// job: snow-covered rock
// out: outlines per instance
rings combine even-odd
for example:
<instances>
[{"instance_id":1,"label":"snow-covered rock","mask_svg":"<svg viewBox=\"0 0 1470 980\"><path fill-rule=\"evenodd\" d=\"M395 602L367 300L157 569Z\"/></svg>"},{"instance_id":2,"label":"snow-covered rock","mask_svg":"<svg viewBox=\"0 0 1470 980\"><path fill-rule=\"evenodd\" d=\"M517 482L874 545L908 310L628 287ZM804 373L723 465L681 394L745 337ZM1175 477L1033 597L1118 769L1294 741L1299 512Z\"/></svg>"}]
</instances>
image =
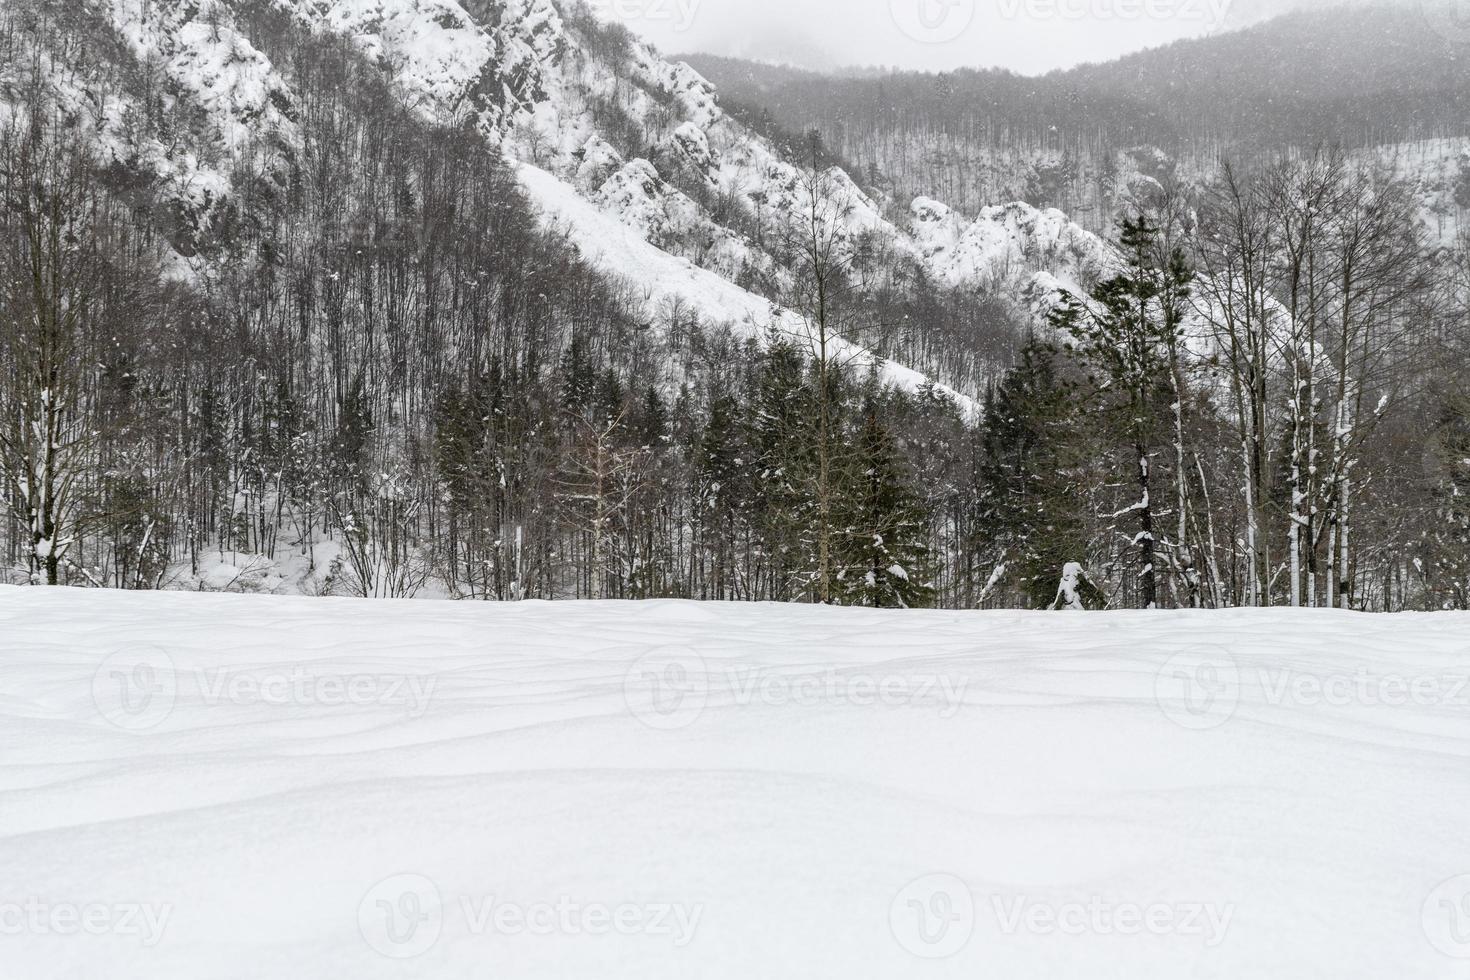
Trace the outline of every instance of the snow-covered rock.
<instances>
[{"instance_id":1,"label":"snow-covered rock","mask_svg":"<svg viewBox=\"0 0 1470 980\"><path fill-rule=\"evenodd\" d=\"M674 144L692 169L713 186L717 181L718 165L706 134L697 126L691 122L686 122L677 128L672 137Z\"/></svg>"},{"instance_id":2,"label":"snow-covered rock","mask_svg":"<svg viewBox=\"0 0 1470 980\"><path fill-rule=\"evenodd\" d=\"M922 243L931 268L942 280L954 285L981 283L1001 288L1008 283L1026 284L1035 273L1044 272L1073 289L1084 290L1120 268L1114 248L1070 220L1057 209L1041 210L1020 202L983 209L977 219L966 226L953 211L939 210L935 202L919 199L914 208L915 237Z\"/></svg>"},{"instance_id":3,"label":"snow-covered rock","mask_svg":"<svg viewBox=\"0 0 1470 980\"><path fill-rule=\"evenodd\" d=\"M624 166L624 159L613 146L600 136L594 135L588 139L579 152L580 156L576 172L576 185L585 192L597 192Z\"/></svg>"}]
</instances>

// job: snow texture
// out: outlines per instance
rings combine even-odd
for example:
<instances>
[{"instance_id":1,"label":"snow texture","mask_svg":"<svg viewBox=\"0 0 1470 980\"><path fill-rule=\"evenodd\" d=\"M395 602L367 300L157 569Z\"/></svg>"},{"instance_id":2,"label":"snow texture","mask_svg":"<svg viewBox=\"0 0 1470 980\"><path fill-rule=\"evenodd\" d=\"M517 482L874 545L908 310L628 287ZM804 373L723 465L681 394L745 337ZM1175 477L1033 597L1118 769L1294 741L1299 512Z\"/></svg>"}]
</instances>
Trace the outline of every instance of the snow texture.
<instances>
[{"instance_id":1,"label":"snow texture","mask_svg":"<svg viewBox=\"0 0 1470 980\"><path fill-rule=\"evenodd\" d=\"M1446 978L1463 975L1470 865L1466 617L1267 612L1122 614L916 613L683 603L469 605L0 589L0 868L0 970L7 978L104 977L114 980L465 978L912 978Z\"/></svg>"}]
</instances>

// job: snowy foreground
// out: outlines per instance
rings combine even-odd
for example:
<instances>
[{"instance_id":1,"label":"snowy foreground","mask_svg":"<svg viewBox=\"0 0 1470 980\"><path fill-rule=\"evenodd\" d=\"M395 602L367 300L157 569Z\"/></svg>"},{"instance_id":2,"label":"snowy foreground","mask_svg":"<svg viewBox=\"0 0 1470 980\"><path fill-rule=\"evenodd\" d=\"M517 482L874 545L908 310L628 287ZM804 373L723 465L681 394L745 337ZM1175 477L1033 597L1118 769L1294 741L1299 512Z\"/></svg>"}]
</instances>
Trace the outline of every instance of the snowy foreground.
<instances>
[{"instance_id":1,"label":"snowy foreground","mask_svg":"<svg viewBox=\"0 0 1470 980\"><path fill-rule=\"evenodd\" d=\"M0 977L164 980L371 978L689 978L1361 978L1470 977L1470 618L1317 614L900 614L771 606L393 603L0 589Z\"/></svg>"}]
</instances>

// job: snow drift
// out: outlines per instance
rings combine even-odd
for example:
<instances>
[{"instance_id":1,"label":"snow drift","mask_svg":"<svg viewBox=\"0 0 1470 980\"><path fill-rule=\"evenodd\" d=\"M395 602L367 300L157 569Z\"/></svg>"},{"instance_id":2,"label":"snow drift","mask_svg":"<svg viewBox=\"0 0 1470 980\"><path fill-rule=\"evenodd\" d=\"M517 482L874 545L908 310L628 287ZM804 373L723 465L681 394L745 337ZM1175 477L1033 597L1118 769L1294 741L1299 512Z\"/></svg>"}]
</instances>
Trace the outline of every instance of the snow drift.
<instances>
[{"instance_id":1,"label":"snow drift","mask_svg":"<svg viewBox=\"0 0 1470 980\"><path fill-rule=\"evenodd\" d=\"M678 603L463 605L3 589L0 612L7 640L0 666L0 973L9 978L370 978L1122 977L1446 977L1462 975L1470 948L1468 620L1455 616L1370 617L1338 613L1091 614L915 613Z\"/></svg>"}]
</instances>

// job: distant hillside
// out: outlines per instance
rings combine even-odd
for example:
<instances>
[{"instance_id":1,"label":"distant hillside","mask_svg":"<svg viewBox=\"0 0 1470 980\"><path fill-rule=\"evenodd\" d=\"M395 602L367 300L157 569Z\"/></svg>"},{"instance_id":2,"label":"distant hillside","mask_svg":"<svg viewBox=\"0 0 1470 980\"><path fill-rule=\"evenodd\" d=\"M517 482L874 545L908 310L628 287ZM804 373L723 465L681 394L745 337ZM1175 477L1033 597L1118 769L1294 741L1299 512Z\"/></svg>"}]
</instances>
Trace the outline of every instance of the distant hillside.
<instances>
[{"instance_id":1,"label":"distant hillside","mask_svg":"<svg viewBox=\"0 0 1470 980\"><path fill-rule=\"evenodd\" d=\"M1210 132L1228 144L1299 144L1326 140L1358 145L1405 141L1470 132L1470 49L1435 34L1431 21L1415 8L1352 6L1292 14L1245 30L1172 44L1106 64L1086 66L1046 77L1077 101L1106 100L1110 96L1137 99L1160 124L1156 136Z\"/></svg>"},{"instance_id":2,"label":"distant hillside","mask_svg":"<svg viewBox=\"0 0 1470 980\"><path fill-rule=\"evenodd\" d=\"M1177 167L1186 174L1212 169L1222 155L1245 159L1324 141L1359 147L1470 135L1470 46L1454 44L1435 32L1434 20L1415 7L1355 6L1295 13L1248 29L1165 46L1111 62L1031 78L1000 70L965 70L940 74L851 72L837 77L695 54L686 60L717 85L724 99L761 105L787 130L820 129L833 151L902 198L931 193L970 213L995 202L1016 199L1063 208L1098 229L1141 180L1148 182Z\"/></svg>"}]
</instances>

